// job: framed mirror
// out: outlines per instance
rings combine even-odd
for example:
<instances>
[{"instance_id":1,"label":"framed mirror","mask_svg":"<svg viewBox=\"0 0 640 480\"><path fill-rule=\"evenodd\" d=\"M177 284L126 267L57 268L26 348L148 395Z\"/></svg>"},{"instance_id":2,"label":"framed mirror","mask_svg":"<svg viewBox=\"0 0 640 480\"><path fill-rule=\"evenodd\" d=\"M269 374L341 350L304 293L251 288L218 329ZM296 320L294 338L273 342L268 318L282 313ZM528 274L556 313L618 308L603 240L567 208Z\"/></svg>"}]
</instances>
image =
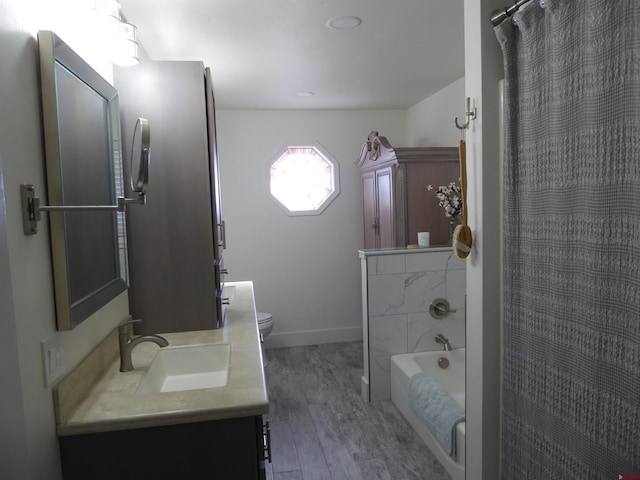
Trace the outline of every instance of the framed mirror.
<instances>
[{"instance_id":1,"label":"framed mirror","mask_svg":"<svg viewBox=\"0 0 640 480\"><path fill-rule=\"evenodd\" d=\"M124 192L118 99L117 90L51 31L40 31L38 36L48 198L49 205L114 205ZM100 211L51 211L49 215L57 323L59 330L72 329L118 295L127 289L126 231L124 213L112 210Z\"/></svg>"},{"instance_id":2,"label":"framed mirror","mask_svg":"<svg viewBox=\"0 0 640 480\"><path fill-rule=\"evenodd\" d=\"M146 195L149 178L150 152L150 129L148 120L144 118L138 118L135 126L132 143L130 173L131 171L131 185L132 191L142 195Z\"/></svg>"}]
</instances>

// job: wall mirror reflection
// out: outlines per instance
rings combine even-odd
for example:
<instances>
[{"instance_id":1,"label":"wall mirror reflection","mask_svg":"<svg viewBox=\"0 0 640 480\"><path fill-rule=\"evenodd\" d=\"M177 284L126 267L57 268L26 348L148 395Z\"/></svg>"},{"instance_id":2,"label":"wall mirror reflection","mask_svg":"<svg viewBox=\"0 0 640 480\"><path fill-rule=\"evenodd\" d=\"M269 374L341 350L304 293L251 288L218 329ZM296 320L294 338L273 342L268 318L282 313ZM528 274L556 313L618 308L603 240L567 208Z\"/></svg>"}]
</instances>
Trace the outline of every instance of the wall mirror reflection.
<instances>
[{"instance_id":1,"label":"wall mirror reflection","mask_svg":"<svg viewBox=\"0 0 640 480\"><path fill-rule=\"evenodd\" d=\"M59 38L53 32L41 31L38 35L40 62L48 199L50 205L68 206L89 205L114 205L124 194L118 100L117 91ZM125 218L123 212L105 209L98 211L50 211L49 216L57 321L59 331L72 329L127 288L127 268Z\"/></svg>"}]
</instances>

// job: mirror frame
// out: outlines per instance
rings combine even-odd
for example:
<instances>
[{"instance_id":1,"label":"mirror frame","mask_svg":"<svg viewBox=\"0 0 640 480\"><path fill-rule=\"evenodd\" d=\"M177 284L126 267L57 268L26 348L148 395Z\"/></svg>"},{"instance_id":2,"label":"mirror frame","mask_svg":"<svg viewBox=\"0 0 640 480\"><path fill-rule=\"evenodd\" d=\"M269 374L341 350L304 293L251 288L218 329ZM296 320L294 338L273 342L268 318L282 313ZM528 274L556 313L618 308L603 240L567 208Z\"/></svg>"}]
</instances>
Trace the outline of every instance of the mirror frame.
<instances>
[{"instance_id":1,"label":"mirror frame","mask_svg":"<svg viewBox=\"0 0 640 480\"><path fill-rule=\"evenodd\" d=\"M106 106L105 111L108 128L104 133L108 148L109 171L113 178L105 178L105 182L110 182L112 204L117 199L116 184L124 191L122 176L122 153L118 98L117 90L94 70L66 44L51 31L39 31L38 36L38 47L39 51L47 185L48 202L54 205L65 205L62 169L64 160L61 151L61 125L59 121L59 102L56 77L56 66L62 67L102 98ZM114 234L113 245L115 278L111 278L87 295L74 301L71 289L71 281L68 267L70 258L75 254L67 249L66 212L49 213L50 235L57 324L58 330L70 330L127 289L126 236L124 214L114 211L108 213Z\"/></svg>"},{"instance_id":2,"label":"mirror frame","mask_svg":"<svg viewBox=\"0 0 640 480\"><path fill-rule=\"evenodd\" d=\"M131 176L130 184L132 191L141 195L146 195L149 178L150 154L150 129L148 120L144 118L138 118L134 130L131 153L131 164L130 168L131 172ZM136 162L138 162L138 168L135 168Z\"/></svg>"}]
</instances>

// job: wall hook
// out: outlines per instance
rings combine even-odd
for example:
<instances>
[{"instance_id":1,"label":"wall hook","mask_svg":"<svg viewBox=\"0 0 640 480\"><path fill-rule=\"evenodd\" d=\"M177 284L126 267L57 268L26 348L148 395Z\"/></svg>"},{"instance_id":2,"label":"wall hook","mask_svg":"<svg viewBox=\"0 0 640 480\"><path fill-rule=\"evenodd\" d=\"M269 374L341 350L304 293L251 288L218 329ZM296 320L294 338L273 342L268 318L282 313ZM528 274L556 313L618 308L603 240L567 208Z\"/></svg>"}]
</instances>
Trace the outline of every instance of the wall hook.
<instances>
[{"instance_id":1,"label":"wall hook","mask_svg":"<svg viewBox=\"0 0 640 480\"><path fill-rule=\"evenodd\" d=\"M471 98L467 96L466 101L466 108L465 115L467 119L464 124L460 125L458 121L458 117L455 118L455 124L458 129L463 130L468 129L470 121L475 119L477 114L477 108L475 107L471 111Z\"/></svg>"}]
</instances>

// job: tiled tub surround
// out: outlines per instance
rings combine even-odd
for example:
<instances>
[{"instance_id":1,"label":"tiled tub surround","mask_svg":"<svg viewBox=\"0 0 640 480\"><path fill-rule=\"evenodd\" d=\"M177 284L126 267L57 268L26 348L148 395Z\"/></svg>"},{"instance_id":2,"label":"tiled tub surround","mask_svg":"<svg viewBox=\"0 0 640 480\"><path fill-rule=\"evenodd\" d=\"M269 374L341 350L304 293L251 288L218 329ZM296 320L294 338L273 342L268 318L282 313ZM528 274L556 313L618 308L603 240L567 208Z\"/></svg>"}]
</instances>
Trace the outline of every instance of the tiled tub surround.
<instances>
[{"instance_id":1,"label":"tiled tub surround","mask_svg":"<svg viewBox=\"0 0 640 480\"><path fill-rule=\"evenodd\" d=\"M422 249L360 250L362 277L364 374L362 378L362 396L370 400L388 400L390 396L390 357L395 354L441 350L443 346L435 342L435 336L440 333L449 339L452 348L465 347L465 314L466 270L465 260L457 258L450 247L434 247ZM452 310L457 310L441 320L434 319L429 312L430 303L437 298L448 299Z\"/></svg>"},{"instance_id":2,"label":"tiled tub surround","mask_svg":"<svg viewBox=\"0 0 640 480\"><path fill-rule=\"evenodd\" d=\"M154 343L144 342L135 347L132 354L134 372L119 373L118 332L110 335L71 373L54 390L57 420L57 431L59 436L196 422L261 415L268 412L269 407L256 319L256 314L252 282L237 282L227 284L235 287L235 294L227 310L226 324L222 329L201 331L160 334L168 340L171 346L217 343L228 343L231 347L228 381L226 386L206 389L138 395L134 393L159 348Z\"/></svg>"}]
</instances>

